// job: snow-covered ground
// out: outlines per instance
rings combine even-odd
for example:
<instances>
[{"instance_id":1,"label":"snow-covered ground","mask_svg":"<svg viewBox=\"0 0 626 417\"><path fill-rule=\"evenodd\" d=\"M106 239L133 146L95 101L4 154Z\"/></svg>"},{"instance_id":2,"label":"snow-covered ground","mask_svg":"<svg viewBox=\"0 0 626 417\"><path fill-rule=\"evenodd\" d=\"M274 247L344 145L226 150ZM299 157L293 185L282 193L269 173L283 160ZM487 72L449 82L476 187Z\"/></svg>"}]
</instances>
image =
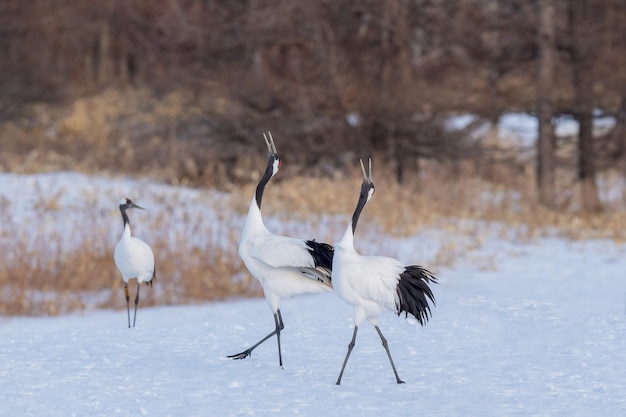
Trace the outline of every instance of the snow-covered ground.
<instances>
[{"instance_id":1,"label":"snow-covered ground","mask_svg":"<svg viewBox=\"0 0 626 417\"><path fill-rule=\"evenodd\" d=\"M279 368L275 338L268 341L245 360L229 360L225 355L237 353L272 330L273 318L264 300L239 300L191 306L174 306L139 309L136 329L127 329L126 311L93 311L52 318L0 317L0 416L100 416L123 415L184 416L296 415L313 416L586 416L622 416L626 411L626 379L623 368L626 361L626 247L610 241L571 241L548 237L524 243L492 236L454 267L436 270L442 283L434 288L438 304L427 327L391 314L381 316L380 325L386 336L403 385L396 384L386 354L374 329L364 322L340 386L334 385L352 333L352 309L334 294L304 296L282 301L281 308L286 327L282 335L284 369ZM423 262L420 255L402 248L427 244L422 237L397 239L392 245L388 236L380 247L360 245L365 253L392 254L407 263Z\"/></svg>"}]
</instances>

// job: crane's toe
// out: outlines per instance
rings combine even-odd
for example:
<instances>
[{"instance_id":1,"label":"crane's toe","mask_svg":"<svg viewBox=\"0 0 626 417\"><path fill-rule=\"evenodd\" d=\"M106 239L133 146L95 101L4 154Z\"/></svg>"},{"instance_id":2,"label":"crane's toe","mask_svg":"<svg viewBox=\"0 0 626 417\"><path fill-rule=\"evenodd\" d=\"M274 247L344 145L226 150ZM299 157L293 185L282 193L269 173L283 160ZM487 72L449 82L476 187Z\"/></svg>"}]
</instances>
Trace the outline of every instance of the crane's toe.
<instances>
[{"instance_id":1,"label":"crane's toe","mask_svg":"<svg viewBox=\"0 0 626 417\"><path fill-rule=\"evenodd\" d=\"M236 354L227 356L227 358L235 359L236 360L240 359L244 359L250 356L251 356L251 351L246 351Z\"/></svg>"}]
</instances>

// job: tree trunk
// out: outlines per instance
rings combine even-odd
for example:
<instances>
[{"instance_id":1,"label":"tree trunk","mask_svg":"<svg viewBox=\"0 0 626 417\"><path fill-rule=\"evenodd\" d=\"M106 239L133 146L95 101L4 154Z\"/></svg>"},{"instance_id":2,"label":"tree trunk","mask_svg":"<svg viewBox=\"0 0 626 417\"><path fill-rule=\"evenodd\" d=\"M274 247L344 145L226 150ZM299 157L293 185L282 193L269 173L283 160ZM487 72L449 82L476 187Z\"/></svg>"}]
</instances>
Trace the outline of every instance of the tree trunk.
<instances>
[{"instance_id":1,"label":"tree trunk","mask_svg":"<svg viewBox=\"0 0 626 417\"><path fill-rule=\"evenodd\" d=\"M614 142L615 150L614 156L622 170L622 174L626 176L626 97L622 97L621 104L616 115L616 124L612 131L612 141Z\"/></svg>"},{"instance_id":2,"label":"tree trunk","mask_svg":"<svg viewBox=\"0 0 626 417\"><path fill-rule=\"evenodd\" d=\"M539 47L537 93L537 108L538 128L537 151L537 184L540 202L549 207L555 207L556 203L555 176L554 139L554 132L552 124L553 111L552 100L552 88L554 76L555 58L555 37L554 14L554 5L552 0L538 0L539 14L538 43Z\"/></svg>"},{"instance_id":3,"label":"tree trunk","mask_svg":"<svg viewBox=\"0 0 626 417\"><path fill-rule=\"evenodd\" d=\"M580 111L577 116L579 123L578 160L578 179L580 187L581 207L582 211L597 211L601 210L601 204L598 195L596 180L595 155L593 140L593 117L591 109L585 109L584 111Z\"/></svg>"},{"instance_id":4,"label":"tree trunk","mask_svg":"<svg viewBox=\"0 0 626 417\"><path fill-rule=\"evenodd\" d=\"M596 182L596 154L593 141L593 106L591 70L591 49L589 28L590 22L588 17L589 5L587 0L571 0L570 5L570 25L573 39L572 60L573 80L576 100L574 112L579 124L578 151L578 167L577 178L580 191L580 207L585 212L599 211L601 207Z\"/></svg>"}]
</instances>

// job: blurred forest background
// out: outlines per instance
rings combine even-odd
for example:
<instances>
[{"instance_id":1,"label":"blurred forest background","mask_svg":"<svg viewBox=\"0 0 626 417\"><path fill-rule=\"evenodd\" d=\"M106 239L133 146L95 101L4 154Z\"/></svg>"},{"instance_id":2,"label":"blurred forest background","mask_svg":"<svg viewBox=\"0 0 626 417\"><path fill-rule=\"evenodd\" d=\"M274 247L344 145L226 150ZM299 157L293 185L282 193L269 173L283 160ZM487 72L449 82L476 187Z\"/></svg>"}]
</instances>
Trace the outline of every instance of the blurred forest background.
<instances>
[{"instance_id":1,"label":"blurred forest background","mask_svg":"<svg viewBox=\"0 0 626 417\"><path fill-rule=\"evenodd\" d=\"M536 185L537 200L549 207L573 206L590 211L601 210L596 177L609 169L623 174L626 156L626 3L622 0L318 0L314 1L238 0L1 0L0 5L0 168L5 171L26 172L63 169L122 172L150 175L166 182L227 188L254 181L263 131L271 130L288 165L286 177L304 173L335 178L354 168L358 158L375 154L396 181L408 181L428 167L437 166L451 176L476 175L488 181L530 181ZM509 112L527 113L538 117L538 141L519 146L497 140L498 118ZM562 138L554 135L556 118L575 119L581 126L577 134ZM460 129L451 129L446 125L453 115L472 115ZM606 129L595 129L594 120L609 117L613 122Z\"/></svg>"},{"instance_id":2,"label":"blurred forest background","mask_svg":"<svg viewBox=\"0 0 626 417\"><path fill-rule=\"evenodd\" d=\"M367 209L371 227L361 229L363 249L400 257L408 247L389 236L429 236L411 251L411 262L422 262L435 270L464 259L481 268L494 268L495 257L476 253L493 233L518 242L556 233L573 239L604 238L626 242L626 1L620 0L343 0L279 1L273 0L0 0L0 171L22 173L69 171L95 174L76 200L65 206L75 193L41 175L23 195L14 190L0 198L0 278L0 314L57 314L84 308L123 308L122 283L111 257L121 224L114 200L98 207L100 176L112 183L120 177L140 177L178 186L161 195L133 190L153 203L134 229L152 245L157 256L158 281L153 291L147 291L142 305L173 304L262 294L257 282L248 275L237 254L243 216L265 161L262 133L271 130L284 164L263 207L274 232L289 235L311 234L319 240L333 243L345 225L342 219L353 210L360 176L357 159L373 156L377 196ZM502 133L501 128L511 115L525 118L521 141Z\"/></svg>"}]
</instances>

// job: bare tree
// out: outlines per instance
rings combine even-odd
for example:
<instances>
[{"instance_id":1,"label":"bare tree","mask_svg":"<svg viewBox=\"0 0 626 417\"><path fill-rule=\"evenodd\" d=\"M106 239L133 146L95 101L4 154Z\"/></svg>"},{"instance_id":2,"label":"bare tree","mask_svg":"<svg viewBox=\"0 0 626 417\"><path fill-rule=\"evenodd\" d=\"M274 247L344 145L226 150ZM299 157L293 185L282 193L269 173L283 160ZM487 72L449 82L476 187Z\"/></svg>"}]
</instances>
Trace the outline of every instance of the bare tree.
<instances>
[{"instance_id":1,"label":"bare tree","mask_svg":"<svg viewBox=\"0 0 626 417\"><path fill-rule=\"evenodd\" d=\"M537 151L537 182L540 202L549 207L554 207L556 203L555 184L554 132L552 124L553 111L552 96L552 91L555 69L555 60L556 56L555 41L554 7L553 0L538 0L539 23L538 32L538 46L539 50L537 88L537 108L538 128Z\"/></svg>"},{"instance_id":2,"label":"bare tree","mask_svg":"<svg viewBox=\"0 0 626 417\"><path fill-rule=\"evenodd\" d=\"M444 126L450 114L471 113L495 121L502 112L536 109L540 124L536 166L539 199L548 206L556 205L553 116L560 113L580 114L583 138L579 143L579 177L588 195L594 196L594 176L599 167L590 137L590 111L596 107L608 114L616 114L621 98L626 96L626 72L614 70L624 67L626 11L623 0L577 0L571 7L582 7L584 17L595 29L574 34L586 42L573 42L566 11L571 9L567 0L487 0L414 1L406 0L313 0L308 2L203 0L109 0L63 0L63 9L48 0L3 0L0 5L0 117L11 118L18 103L69 99L111 88L123 91L136 86L151 92L156 99L171 91L181 92L185 105L197 111L129 129L132 117L110 120L118 137L125 134L138 144L148 137L166 137L193 150L210 142L216 158L230 168L244 162L260 130L268 129L293 139L280 146L302 170L343 166L356 152L385 154L399 181L415 177L424 158L447 162L474 158L476 165L489 150ZM208 165L206 153L197 152L189 157L198 167ZM567 59L574 43L580 46L576 65ZM625 153L623 143L614 151Z\"/></svg>"},{"instance_id":3,"label":"bare tree","mask_svg":"<svg viewBox=\"0 0 626 417\"><path fill-rule=\"evenodd\" d=\"M592 33L593 23L590 18L590 2L586 0L570 0L569 5L569 20L572 46L571 50L571 66L573 74L573 87L575 92L574 115L579 123L579 132L577 152L577 178L580 189L581 207L582 211L598 211L601 207L596 182L596 152L593 139L593 123L592 68L593 54L592 50L594 39Z\"/></svg>"}]
</instances>

